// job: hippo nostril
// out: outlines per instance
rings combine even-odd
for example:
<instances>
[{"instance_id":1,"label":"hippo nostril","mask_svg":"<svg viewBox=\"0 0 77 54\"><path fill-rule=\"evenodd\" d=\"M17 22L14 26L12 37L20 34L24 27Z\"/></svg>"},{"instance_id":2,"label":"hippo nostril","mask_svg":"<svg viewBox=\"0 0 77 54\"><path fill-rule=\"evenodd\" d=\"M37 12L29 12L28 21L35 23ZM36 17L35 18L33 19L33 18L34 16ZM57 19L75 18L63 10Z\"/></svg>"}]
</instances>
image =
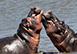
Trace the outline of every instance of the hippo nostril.
<instances>
[{"instance_id":1,"label":"hippo nostril","mask_svg":"<svg viewBox=\"0 0 77 54\"><path fill-rule=\"evenodd\" d=\"M29 11L28 17L32 17L32 15L34 16L38 16L36 15L40 14L41 10L41 8L37 7L32 7L30 13Z\"/></svg>"},{"instance_id":2,"label":"hippo nostril","mask_svg":"<svg viewBox=\"0 0 77 54\"><path fill-rule=\"evenodd\" d=\"M51 14L53 12L50 10L48 10L48 14Z\"/></svg>"},{"instance_id":3,"label":"hippo nostril","mask_svg":"<svg viewBox=\"0 0 77 54\"><path fill-rule=\"evenodd\" d=\"M42 10L37 10L37 9L35 11L38 15L41 11Z\"/></svg>"},{"instance_id":4,"label":"hippo nostril","mask_svg":"<svg viewBox=\"0 0 77 54\"><path fill-rule=\"evenodd\" d=\"M37 7L33 7L30 9L36 13L40 13L41 12L41 8Z\"/></svg>"},{"instance_id":5,"label":"hippo nostril","mask_svg":"<svg viewBox=\"0 0 77 54\"><path fill-rule=\"evenodd\" d=\"M31 10L34 10L32 11L36 10L36 7L32 7Z\"/></svg>"}]
</instances>

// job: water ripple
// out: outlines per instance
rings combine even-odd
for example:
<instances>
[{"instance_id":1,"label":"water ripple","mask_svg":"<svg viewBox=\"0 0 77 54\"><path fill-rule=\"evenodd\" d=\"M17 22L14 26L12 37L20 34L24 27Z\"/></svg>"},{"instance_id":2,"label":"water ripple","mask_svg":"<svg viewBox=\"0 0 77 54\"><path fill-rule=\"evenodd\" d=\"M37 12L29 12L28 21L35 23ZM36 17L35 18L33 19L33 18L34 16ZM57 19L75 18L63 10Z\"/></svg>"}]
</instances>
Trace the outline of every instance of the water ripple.
<instances>
[{"instance_id":1,"label":"water ripple","mask_svg":"<svg viewBox=\"0 0 77 54\"><path fill-rule=\"evenodd\" d=\"M42 11L51 10L52 10L55 15L61 20L64 20L66 24L68 24L76 33L77 31L77 0L0 0L0 37L10 36L14 36L12 35L16 32L20 22L21 22L21 19L27 16L29 12L31 7L36 6L40 7L44 10ZM40 50L43 51L57 51L57 49L55 48L50 40L46 34L44 27L43 28L40 35L41 35L41 37L39 45L39 52Z\"/></svg>"}]
</instances>

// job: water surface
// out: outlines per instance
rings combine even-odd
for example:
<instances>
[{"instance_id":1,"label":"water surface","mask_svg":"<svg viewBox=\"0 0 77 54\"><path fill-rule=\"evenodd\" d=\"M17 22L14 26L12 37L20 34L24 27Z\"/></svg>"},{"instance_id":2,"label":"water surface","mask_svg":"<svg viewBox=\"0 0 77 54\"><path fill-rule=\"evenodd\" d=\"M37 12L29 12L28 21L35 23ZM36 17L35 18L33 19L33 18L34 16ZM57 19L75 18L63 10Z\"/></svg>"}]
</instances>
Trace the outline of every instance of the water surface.
<instances>
[{"instance_id":1,"label":"water surface","mask_svg":"<svg viewBox=\"0 0 77 54\"><path fill-rule=\"evenodd\" d=\"M64 20L66 24L68 24L76 33L77 31L77 0L0 0L0 38L6 37L9 36L13 36L17 31L19 24L21 21L21 19L27 16L29 12L31 7L36 6L40 7L40 9L41 7L43 11L50 10L52 10L55 15L61 20ZM53 45L49 38L47 36L45 32L44 27L41 32L41 37L39 45L39 50L37 51L47 51L45 52L50 51L57 52L58 51Z\"/></svg>"}]
</instances>

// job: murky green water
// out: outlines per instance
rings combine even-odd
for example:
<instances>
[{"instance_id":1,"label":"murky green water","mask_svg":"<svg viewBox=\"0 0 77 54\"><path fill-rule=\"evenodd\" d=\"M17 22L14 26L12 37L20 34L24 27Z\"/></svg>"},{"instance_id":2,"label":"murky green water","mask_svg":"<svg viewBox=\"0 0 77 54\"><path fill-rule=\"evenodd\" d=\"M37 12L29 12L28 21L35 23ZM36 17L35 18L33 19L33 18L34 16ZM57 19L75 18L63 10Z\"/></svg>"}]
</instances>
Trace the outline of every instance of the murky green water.
<instances>
[{"instance_id":1,"label":"murky green water","mask_svg":"<svg viewBox=\"0 0 77 54\"><path fill-rule=\"evenodd\" d=\"M55 15L61 20L64 20L66 24L68 24L76 33L77 31L77 0L0 0L0 38L2 38L8 36L13 36L16 32L18 28L18 26L22 18L26 17L29 12L31 7L36 6L41 7L43 11L50 10L52 10ZM39 45L39 50L37 51L47 51L45 52L50 51L57 52L58 51L53 45L47 36L45 32L44 27L41 32L41 37Z\"/></svg>"}]
</instances>

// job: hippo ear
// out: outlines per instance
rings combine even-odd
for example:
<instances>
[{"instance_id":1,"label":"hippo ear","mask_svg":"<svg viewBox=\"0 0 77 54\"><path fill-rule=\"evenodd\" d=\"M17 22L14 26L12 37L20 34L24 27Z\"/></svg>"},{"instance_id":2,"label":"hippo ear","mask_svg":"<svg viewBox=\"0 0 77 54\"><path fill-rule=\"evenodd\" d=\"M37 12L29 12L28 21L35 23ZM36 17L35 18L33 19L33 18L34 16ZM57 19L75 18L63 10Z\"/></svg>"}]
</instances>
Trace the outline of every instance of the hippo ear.
<instances>
[{"instance_id":1,"label":"hippo ear","mask_svg":"<svg viewBox=\"0 0 77 54\"><path fill-rule=\"evenodd\" d=\"M32 7L27 17L31 17L34 12L34 9Z\"/></svg>"},{"instance_id":2,"label":"hippo ear","mask_svg":"<svg viewBox=\"0 0 77 54\"><path fill-rule=\"evenodd\" d=\"M21 21L21 23L26 22L27 22L26 18L23 18Z\"/></svg>"},{"instance_id":3,"label":"hippo ear","mask_svg":"<svg viewBox=\"0 0 77 54\"><path fill-rule=\"evenodd\" d=\"M24 17L21 21L22 22L26 20Z\"/></svg>"},{"instance_id":4,"label":"hippo ear","mask_svg":"<svg viewBox=\"0 0 77 54\"><path fill-rule=\"evenodd\" d=\"M34 15L34 11L36 10L36 7L32 7L27 17L31 17L32 15L33 13Z\"/></svg>"}]
</instances>

